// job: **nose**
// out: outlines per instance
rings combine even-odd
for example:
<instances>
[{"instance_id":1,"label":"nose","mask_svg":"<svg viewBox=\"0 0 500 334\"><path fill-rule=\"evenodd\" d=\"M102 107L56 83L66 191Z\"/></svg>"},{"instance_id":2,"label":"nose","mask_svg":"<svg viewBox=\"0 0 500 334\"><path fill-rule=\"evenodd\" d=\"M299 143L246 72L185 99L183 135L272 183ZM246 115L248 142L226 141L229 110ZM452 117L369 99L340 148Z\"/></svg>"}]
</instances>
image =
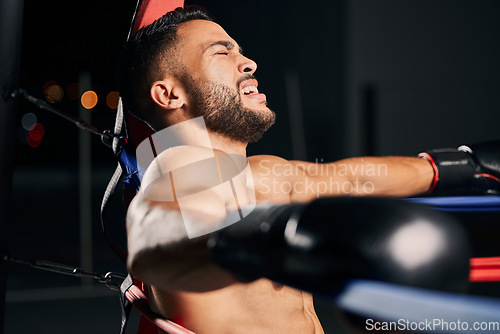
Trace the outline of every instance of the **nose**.
<instances>
[{"instance_id":1,"label":"nose","mask_svg":"<svg viewBox=\"0 0 500 334\"><path fill-rule=\"evenodd\" d=\"M256 62L244 56L240 56L243 58L238 66L238 71L243 74L252 74L256 71L257 67L257 66Z\"/></svg>"}]
</instances>

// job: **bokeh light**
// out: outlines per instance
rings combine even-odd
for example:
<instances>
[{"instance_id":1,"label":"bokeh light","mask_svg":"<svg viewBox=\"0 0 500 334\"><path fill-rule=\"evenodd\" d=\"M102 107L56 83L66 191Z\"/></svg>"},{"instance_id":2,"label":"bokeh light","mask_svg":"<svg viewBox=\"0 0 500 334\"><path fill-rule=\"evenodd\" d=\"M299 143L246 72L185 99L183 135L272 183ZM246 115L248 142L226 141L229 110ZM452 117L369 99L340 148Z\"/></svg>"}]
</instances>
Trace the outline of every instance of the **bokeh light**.
<instances>
[{"instance_id":1,"label":"bokeh light","mask_svg":"<svg viewBox=\"0 0 500 334\"><path fill-rule=\"evenodd\" d=\"M119 92L115 91L112 91L107 95L106 100L107 106L111 109L115 109L118 107L119 97Z\"/></svg>"},{"instance_id":2,"label":"bokeh light","mask_svg":"<svg viewBox=\"0 0 500 334\"><path fill-rule=\"evenodd\" d=\"M34 148L40 145L41 142L45 132L45 130L42 124L38 123L36 123L28 133L26 137L26 142L30 147Z\"/></svg>"},{"instance_id":3,"label":"bokeh light","mask_svg":"<svg viewBox=\"0 0 500 334\"><path fill-rule=\"evenodd\" d=\"M31 113L28 113L24 114L21 120L22 127L26 130L28 131L35 127L35 126L37 122L37 118L35 114Z\"/></svg>"},{"instance_id":4,"label":"bokeh light","mask_svg":"<svg viewBox=\"0 0 500 334\"><path fill-rule=\"evenodd\" d=\"M56 103L61 101L64 95L64 92L61 86L58 85L57 82L51 80L51 81L46 82L43 87L43 91L46 99L49 103Z\"/></svg>"},{"instance_id":5,"label":"bokeh light","mask_svg":"<svg viewBox=\"0 0 500 334\"><path fill-rule=\"evenodd\" d=\"M44 128L42 124L38 123L36 123L34 127L29 131L28 136L32 139L37 141L42 139L43 138L45 129Z\"/></svg>"},{"instance_id":6,"label":"bokeh light","mask_svg":"<svg viewBox=\"0 0 500 334\"><path fill-rule=\"evenodd\" d=\"M32 138L28 136L26 139L27 144L31 147L34 148L38 147L41 143L41 139L40 141L36 141L32 139Z\"/></svg>"},{"instance_id":7,"label":"bokeh light","mask_svg":"<svg viewBox=\"0 0 500 334\"><path fill-rule=\"evenodd\" d=\"M82 95L81 99L81 103L83 107L87 109L91 109L95 107L98 101L98 97L96 93L93 91L87 91Z\"/></svg>"},{"instance_id":8,"label":"bokeh light","mask_svg":"<svg viewBox=\"0 0 500 334\"><path fill-rule=\"evenodd\" d=\"M43 89L44 94L46 90L51 86L57 86L58 84L57 82L53 80L50 80L45 83L44 82Z\"/></svg>"},{"instance_id":9,"label":"bokeh light","mask_svg":"<svg viewBox=\"0 0 500 334\"><path fill-rule=\"evenodd\" d=\"M83 90L80 84L75 82L76 83L73 83L69 84L66 90L66 93L69 99L74 100L78 100L82 94L83 92Z\"/></svg>"}]
</instances>

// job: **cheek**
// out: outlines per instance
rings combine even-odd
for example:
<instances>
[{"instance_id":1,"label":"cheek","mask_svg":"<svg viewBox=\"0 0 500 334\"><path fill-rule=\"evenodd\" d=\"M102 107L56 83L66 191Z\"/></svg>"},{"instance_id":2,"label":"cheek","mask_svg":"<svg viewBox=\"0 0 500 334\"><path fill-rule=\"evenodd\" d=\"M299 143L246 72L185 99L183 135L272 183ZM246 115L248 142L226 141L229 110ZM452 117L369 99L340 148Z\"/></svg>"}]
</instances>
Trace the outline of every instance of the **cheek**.
<instances>
[{"instance_id":1,"label":"cheek","mask_svg":"<svg viewBox=\"0 0 500 334\"><path fill-rule=\"evenodd\" d=\"M225 85L229 87L234 88L238 79L237 74L233 67L228 64L220 63L215 66L209 69L208 74L208 79L212 82Z\"/></svg>"}]
</instances>

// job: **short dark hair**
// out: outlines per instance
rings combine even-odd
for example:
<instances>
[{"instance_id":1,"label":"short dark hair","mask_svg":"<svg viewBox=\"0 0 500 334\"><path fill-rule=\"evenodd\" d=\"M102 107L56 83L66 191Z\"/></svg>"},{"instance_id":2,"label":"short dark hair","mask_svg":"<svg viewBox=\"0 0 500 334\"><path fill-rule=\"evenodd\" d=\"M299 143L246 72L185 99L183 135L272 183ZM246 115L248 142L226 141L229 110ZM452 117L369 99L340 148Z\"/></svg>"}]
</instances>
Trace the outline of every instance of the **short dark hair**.
<instances>
[{"instance_id":1,"label":"short dark hair","mask_svg":"<svg viewBox=\"0 0 500 334\"><path fill-rule=\"evenodd\" d=\"M150 121L154 107L149 96L150 87L156 80L160 80L165 74L170 73L178 76L182 70L174 49L178 41L177 31L180 24L194 20L203 20L214 21L210 14L202 8L195 6L188 6L184 8L178 8L166 14L151 24L137 31L126 43L120 56L117 73L119 91L125 106L135 115L146 122Z\"/></svg>"}]
</instances>

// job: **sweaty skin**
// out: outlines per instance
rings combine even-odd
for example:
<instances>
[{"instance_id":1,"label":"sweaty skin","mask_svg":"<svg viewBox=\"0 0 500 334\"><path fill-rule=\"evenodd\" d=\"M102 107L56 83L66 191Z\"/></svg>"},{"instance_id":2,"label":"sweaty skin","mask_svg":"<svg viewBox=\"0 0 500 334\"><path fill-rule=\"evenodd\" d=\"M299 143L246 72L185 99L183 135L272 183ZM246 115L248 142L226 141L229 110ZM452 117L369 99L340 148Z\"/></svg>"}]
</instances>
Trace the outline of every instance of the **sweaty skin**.
<instances>
[{"instance_id":1,"label":"sweaty skin","mask_svg":"<svg viewBox=\"0 0 500 334\"><path fill-rule=\"evenodd\" d=\"M326 164L318 164L287 160L274 156L256 156L248 158L249 169L237 177L235 184L247 189L247 196L239 191L236 202L233 193L213 185L201 171L174 182L175 193L198 194L194 197L177 197L173 200L160 200L166 192L172 192L171 181L167 174L151 183L146 191L142 188L132 202L127 213L128 265L130 272L151 287L151 306L155 311L197 333L221 334L280 333L318 334L323 330L314 310L312 295L262 279L251 282L240 282L230 273L219 268L211 261L206 245L208 235L188 239L184 218L209 228L224 219L227 213L248 205L265 203L280 204L295 202L306 202L322 196L408 196L422 193L428 190L433 178L433 169L425 159L401 157L368 158L354 158ZM257 85L256 80L239 80L256 72L256 63L242 55L236 42L216 23L196 19L179 26L180 46L178 51L185 67L196 82L209 82L230 87L239 96L244 107L251 108L258 114L267 115L272 112L267 108L265 95L257 92L248 93L248 87ZM184 166L201 156L216 156L218 163L226 160L226 169L232 169L231 160L218 159L224 154L246 156L246 143L234 140L216 132L208 131L211 148L201 147L196 139L202 137L199 128L193 127L180 136L187 145L166 151L158 156L165 171ZM151 98L163 112L164 124L153 124L159 129L191 119L193 106L186 88L174 77L166 76L151 86Z\"/></svg>"}]
</instances>

